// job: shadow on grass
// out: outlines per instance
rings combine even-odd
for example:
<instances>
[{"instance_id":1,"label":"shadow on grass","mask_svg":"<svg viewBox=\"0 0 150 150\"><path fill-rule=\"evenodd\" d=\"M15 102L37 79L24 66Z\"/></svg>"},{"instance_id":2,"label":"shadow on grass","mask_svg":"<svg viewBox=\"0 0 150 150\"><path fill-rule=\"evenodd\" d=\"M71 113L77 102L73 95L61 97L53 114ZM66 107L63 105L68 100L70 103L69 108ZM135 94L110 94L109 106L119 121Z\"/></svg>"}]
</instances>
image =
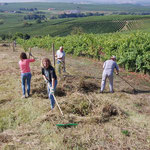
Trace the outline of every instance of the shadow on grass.
<instances>
[{"instance_id":1,"label":"shadow on grass","mask_svg":"<svg viewBox=\"0 0 150 150\"><path fill-rule=\"evenodd\" d=\"M65 90L59 87L57 88L56 89L55 95L61 97L66 96L66 92L64 91Z\"/></svg>"},{"instance_id":2,"label":"shadow on grass","mask_svg":"<svg viewBox=\"0 0 150 150\"><path fill-rule=\"evenodd\" d=\"M65 74L67 75L63 75L63 77L76 77L77 79L77 77L81 78L81 77L85 79L103 79L99 77L87 76L74 75Z\"/></svg>"},{"instance_id":3,"label":"shadow on grass","mask_svg":"<svg viewBox=\"0 0 150 150\"><path fill-rule=\"evenodd\" d=\"M2 99L1 101L0 99L0 104L4 104L11 101L11 99Z\"/></svg>"},{"instance_id":4,"label":"shadow on grass","mask_svg":"<svg viewBox=\"0 0 150 150\"><path fill-rule=\"evenodd\" d=\"M142 90L135 89L131 90L122 90L120 91L125 93L132 94L145 94L143 93L147 94L145 93L150 93L150 90Z\"/></svg>"}]
</instances>

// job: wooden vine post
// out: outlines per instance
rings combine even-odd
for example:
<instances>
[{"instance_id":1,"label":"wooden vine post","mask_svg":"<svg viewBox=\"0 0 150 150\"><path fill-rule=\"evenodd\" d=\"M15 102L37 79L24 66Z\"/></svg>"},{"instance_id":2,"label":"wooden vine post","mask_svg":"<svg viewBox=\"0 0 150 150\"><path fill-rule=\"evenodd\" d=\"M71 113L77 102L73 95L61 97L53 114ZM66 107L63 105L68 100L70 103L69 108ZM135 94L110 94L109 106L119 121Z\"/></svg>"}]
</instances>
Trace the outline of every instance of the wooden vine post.
<instances>
[{"instance_id":1,"label":"wooden vine post","mask_svg":"<svg viewBox=\"0 0 150 150\"><path fill-rule=\"evenodd\" d=\"M12 44L13 52L15 52L15 44L14 40Z\"/></svg>"},{"instance_id":2,"label":"wooden vine post","mask_svg":"<svg viewBox=\"0 0 150 150\"><path fill-rule=\"evenodd\" d=\"M53 62L55 68L55 53L54 44L53 42L52 46L53 58Z\"/></svg>"},{"instance_id":3,"label":"wooden vine post","mask_svg":"<svg viewBox=\"0 0 150 150\"><path fill-rule=\"evenodd\" d=\"M30 47L29 50L29 58L30 60L31 49Z\"/></svg>"}]
</instances>

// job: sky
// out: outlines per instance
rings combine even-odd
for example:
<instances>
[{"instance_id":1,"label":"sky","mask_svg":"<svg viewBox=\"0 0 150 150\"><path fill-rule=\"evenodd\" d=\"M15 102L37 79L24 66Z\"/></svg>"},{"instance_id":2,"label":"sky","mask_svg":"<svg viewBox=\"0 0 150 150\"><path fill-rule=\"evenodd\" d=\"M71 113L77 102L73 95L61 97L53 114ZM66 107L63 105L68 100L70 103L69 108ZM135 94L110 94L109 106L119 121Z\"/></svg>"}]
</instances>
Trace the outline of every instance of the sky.
<instances>
[{"instance_id":1,"label":"sky","mask_svg":"<svg viewBox=\"0 0 150 150\"><path fill-rule=\"evenodd\" d=\"M73 2L80 1L84 2L88 1L92 2L107 3L134 3L132 4L137 3L142 3L140 4L145 3L150 3L150 0L56 0L58 3L58 1L63 2L67 1L68 2ZM51 2L51 1L55 2L55 0L0 0L0 4L2 2L42 2L47 1Z\"/></svg>"}]
</instances>

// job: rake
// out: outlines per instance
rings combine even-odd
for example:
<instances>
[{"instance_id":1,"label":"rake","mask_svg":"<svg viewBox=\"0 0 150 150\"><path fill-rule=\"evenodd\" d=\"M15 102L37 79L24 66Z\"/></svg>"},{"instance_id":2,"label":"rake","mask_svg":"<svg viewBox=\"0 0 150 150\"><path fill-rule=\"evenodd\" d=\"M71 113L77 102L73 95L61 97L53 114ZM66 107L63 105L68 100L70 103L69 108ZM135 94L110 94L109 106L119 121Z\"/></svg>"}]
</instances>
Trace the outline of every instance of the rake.
<instances>
[{"instance_id":1,"label":"rake","mask_svg":"<svg viewBox=\"0 0 150 150\"><path fill-rule=\"evenodd\" d=\"M56 126L60 127L64 127L65 128L78 125L79 124L73 123L68 123L66 124L56 124ZM59 105L57 100L56 99L55 95L53 94L54 99L59 109L62 116L64 117L64 115ZM48 83L49 88L50 88L50 84Z\"/></svg>"},{"instance_id":2,"label":"rake","mask_svg":"<svg viewBox=\"0 0 150 150\"><path fill-rule=\"evenodd\" d=\"M129 86L133 88L133 92L136 93L138 92L131 84L122 77L119 75L118 75L122 80L126 82Z\"/></svg>"},{"instance_id":3,"label":"rake","mask_svg":"<svg viewBox=\"0 0 150 150\"><path fill-rule=\"evenodd\" d=\"M54 94L53 95L54 99L59 109L61 114L62 114L63 117L64 115L58 103ZM49 82L48 85L49 89L51 89Z\"/></svg>"},{"instance_id":4,"label":"rake","mask_svg":"<svg viewBox=\"0 0 150 150\"><path fill-rule=\"evenodd\" d=\"M54 94L53 95L53 96L58 107L62 115L63 117L64 115L58 103Z\"/></svg>"}]
</instances>

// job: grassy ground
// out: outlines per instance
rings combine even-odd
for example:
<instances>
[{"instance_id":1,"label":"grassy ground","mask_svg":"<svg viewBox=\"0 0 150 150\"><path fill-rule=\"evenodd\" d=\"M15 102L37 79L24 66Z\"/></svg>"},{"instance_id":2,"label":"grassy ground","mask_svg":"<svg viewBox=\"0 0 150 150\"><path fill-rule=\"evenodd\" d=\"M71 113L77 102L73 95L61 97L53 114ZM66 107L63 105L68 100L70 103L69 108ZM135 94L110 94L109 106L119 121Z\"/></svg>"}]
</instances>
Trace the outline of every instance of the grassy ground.
<instances>
[{"instance_id":1,"label":"grassy ground","mask_svg":"<svg viewBox=\"0 0 150 150\"><path fill-rule=\"evenodd\" d=\"M18 47L14 53L11 47L6 47L1 45L0 50L0 121L0 149L7 150L55 150L135 150L150 150L150 144L150 77L146 75L126 72L121 69L120 75L136 88L137 92L134 91L126 82L122 81L119 77L115 76L114 83L115 93L110 95L107 84L105 93L100 95L99 91L102 71L102 63L94 60L78 57L66 56L67 73L59 78L58 86L56 92L56 98L64 114L64 118L60 113L57 105L53 111L50 110L50 103L47 96L46 87L41 75L40 60L44 57L52 57L51 53L40 49L33 49L32 54L38 57L37 61L31 64L32 75L31 88L31 98L21 99L21 83L18 63L19 59L19 55L22 49ZM59 123L77 123L78 125L74 127L64 128L60 128L55 125Z\"/></svg>"}]
</instances>

